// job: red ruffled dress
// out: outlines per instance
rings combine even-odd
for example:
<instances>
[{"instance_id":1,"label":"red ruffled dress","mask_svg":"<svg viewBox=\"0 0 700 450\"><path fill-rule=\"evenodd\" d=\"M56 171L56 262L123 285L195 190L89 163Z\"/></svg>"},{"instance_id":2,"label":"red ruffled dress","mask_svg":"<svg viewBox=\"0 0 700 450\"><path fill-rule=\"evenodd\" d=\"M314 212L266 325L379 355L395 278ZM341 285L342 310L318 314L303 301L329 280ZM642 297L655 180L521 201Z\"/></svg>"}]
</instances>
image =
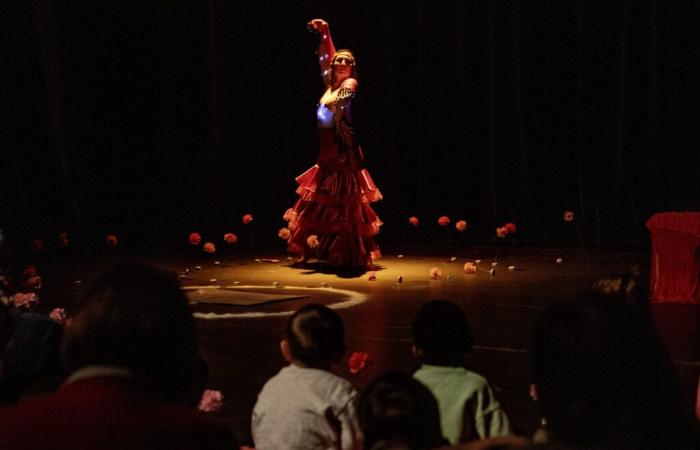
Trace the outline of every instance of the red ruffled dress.
<instances>
[{"instance_id":1,"label":"red ruffled dress","mask_svg":"<svg viewBox=\"0 0 700 450\"><path fill-rule=\"evenodd\" d=\"M288 242L288 251L305 259L316 258L336 267L369 267L381 254L372 236L378 234L382 222L369 204L382 199L381 194L368 172L363 166L363 156L360 147L354 144L351 121L351 104L358 84L350 77L335 91L329 87L321 100L317 113L319 124L319 156L318 163L296 178L298 185L297 192L300 198L284 215L291 233Z\"/></svg>"}]
</instances>

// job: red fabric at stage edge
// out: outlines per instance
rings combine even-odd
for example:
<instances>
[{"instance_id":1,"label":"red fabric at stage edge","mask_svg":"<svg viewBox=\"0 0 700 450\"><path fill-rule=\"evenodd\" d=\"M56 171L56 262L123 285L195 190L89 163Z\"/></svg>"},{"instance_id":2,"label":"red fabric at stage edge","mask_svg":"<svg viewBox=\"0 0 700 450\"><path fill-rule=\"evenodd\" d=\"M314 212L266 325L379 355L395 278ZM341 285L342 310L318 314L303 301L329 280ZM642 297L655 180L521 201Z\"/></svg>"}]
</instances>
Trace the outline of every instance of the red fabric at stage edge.
<instances>
[{"instance_id":1,"label":"red fabric at stage edge","mask_svg":"<svg viewBox=\"0 0 700 450\"><path fill-rule=\"evenodd\" d=\"M659 302L692 303L700 304L700 212L666 212L653 215L647 222L646 226L651 232L652 250L651 259L650 290L652 302Z\"/></svg>"}]
</instances>

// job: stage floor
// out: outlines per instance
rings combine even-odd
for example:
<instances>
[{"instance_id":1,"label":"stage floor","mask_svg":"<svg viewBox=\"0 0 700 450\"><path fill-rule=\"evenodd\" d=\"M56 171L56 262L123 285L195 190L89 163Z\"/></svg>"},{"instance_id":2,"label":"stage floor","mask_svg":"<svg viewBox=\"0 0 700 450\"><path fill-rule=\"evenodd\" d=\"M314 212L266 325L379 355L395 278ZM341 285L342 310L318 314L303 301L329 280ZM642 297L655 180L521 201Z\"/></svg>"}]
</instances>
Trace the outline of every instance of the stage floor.
<instances>
[{"instance_id":1,"label":"stage floor","mask_svg":"<svg viewBox=\"0 0 700 450\"><path fill-rule=\"evenodd\" d=\"M120 259L141 259L177 273L194 302L203 355L210 366L209 388L220 390L225 394L225 407L216 415L228 422L243 444L249 439L250 414L260 387L285 364L278 349L287 317L297 308L309 302L323 303L337 310L345 321L348 353L336 371L361 389L377 376L389 370L413 371L418 365L411 355L410 325L414 314L422 303L431 299L447 299L459 304L467 312L477 346L468 361L470 367L488 378L499 390L502 401L516 431L527 436L533 431L538 421L536 408L529 396L530 331L538 315L547 303L581 298L598 276L640 265L645 272L649 255L641 253L586 250L515 249L492 266L497 250L493 248L452 249L422 249L420 254L384 254L374 281L369 280L369 274L342 274L324 273L313 268L298 268L277 251L244 251L206 257L200 253L160 255L125 255L87 262L55 263L44 268L43 307L70 306L82 286L96 273ZM654 304L652 308L655 323L674 360L689 406L694 399L700 368L700 306L664 304ZM353 376L347 368L347 357L353 352L369 352L370 364ZM480 259L477 274L464 274L463 263ZM443 275L441 280L430 280L431 268L439 268ZM203 303L223 299L224 304Z\"/></svg>"}]
</instances>

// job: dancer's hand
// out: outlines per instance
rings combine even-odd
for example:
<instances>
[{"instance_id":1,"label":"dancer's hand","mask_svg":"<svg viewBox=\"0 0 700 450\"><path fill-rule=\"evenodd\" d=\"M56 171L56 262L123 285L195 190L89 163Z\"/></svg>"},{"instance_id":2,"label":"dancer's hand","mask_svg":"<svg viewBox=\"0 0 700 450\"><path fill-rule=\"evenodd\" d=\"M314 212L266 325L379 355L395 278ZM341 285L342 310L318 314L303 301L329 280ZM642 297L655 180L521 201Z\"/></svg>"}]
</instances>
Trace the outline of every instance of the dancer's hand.
<instances>
[{"instance_id":1,"label":"dancer's hand","mask_svg":"<svg viewBox=\"0 0 700 450\"><path fill-rule=\"evenodd\" d=\"M328 23L325 20L316 18L310 21L307 25L307 27L316 31L321 32L327 31L329 27Z\"/></svg>"}]
</instances>

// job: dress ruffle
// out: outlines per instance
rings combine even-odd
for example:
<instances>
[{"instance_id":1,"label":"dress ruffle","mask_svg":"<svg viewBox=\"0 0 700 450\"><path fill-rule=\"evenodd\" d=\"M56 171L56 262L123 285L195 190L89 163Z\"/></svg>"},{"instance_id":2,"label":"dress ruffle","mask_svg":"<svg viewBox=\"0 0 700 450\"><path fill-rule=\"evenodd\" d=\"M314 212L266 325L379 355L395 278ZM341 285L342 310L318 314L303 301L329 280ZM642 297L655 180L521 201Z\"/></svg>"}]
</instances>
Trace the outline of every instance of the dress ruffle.
<instances>
[{"instance_id":1,"label":"dress ruffle","mask_svg":"<svg viewBox=\"0 0 700 450\"><path fill-rule=\"evenodd\" d=\"M372 237L378 233L382 222L369 204L381 199L382 195L366 169L352 170L342 160L340 171L337 164L325 164L321 161L296 178L298 185L297 192L300 197L294 206L285 213L284 219L288 221L291 233L288 243L288 250L294 254L307 258L318 258L332 265L340 267L366 267L382 255ZM310 235L318 236L318 245L313 248L309 247L307 240ZM354 168L355 164L352 160L350 166Z\"/></svg>"}]
</instances>

